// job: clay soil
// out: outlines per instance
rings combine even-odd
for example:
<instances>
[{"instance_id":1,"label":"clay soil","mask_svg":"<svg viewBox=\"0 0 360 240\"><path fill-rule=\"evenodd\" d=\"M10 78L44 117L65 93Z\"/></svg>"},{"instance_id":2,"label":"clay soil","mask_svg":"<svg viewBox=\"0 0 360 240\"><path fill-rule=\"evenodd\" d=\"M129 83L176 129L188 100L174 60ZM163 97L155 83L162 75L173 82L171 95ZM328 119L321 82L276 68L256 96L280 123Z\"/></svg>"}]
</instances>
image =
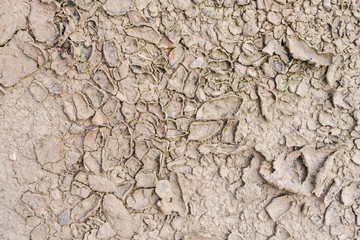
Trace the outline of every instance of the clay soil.
<instances>
[{"instance_id":1,"label":"clay soil","mask_svg":"<svg viewBox=\"0 0 360 240\"><path fill-rule=\"evenodd\" d=\"M7 240L234 240L314 240L360 240L360 0L27 0L0 0L0 240Z\"/></svg>"}]
</instances>

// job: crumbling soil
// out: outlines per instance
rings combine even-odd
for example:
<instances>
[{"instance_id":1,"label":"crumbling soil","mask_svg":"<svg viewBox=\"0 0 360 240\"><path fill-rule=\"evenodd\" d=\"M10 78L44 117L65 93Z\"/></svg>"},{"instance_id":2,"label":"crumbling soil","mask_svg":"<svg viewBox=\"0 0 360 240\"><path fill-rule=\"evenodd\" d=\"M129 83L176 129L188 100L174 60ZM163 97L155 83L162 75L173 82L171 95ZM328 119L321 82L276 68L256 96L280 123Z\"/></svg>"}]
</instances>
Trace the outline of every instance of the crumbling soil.
<instances>
[{"instance_id":1,"label":"crumbling soil","mask_svg":"<svg viewBox=\"0 0 360 240\"><path fill-rule=\"evenodd\" d=\"M0 239L9 240L77 239L140 240L239 240L332 239L345 240L360 239L360 0L354 0L273 0L0 0Z\"/></svg>"}]
</instances>

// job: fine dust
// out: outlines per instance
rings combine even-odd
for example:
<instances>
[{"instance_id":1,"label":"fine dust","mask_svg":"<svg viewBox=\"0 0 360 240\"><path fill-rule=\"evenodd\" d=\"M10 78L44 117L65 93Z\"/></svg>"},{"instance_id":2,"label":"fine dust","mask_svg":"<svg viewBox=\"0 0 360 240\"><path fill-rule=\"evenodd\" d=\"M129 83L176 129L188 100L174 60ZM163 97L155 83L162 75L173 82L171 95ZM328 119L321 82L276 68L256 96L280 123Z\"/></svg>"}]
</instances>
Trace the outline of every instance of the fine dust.
<instances>
[{"instance_id":1,"label":"fine dust","mask_svg":"<svg viewBox=\"0 0 360 240\"><path fill-rule=\"evenodd\" d=\"M278 240L293 239L328 240L360 240L360 0L48 0L0 0L0 240L128 240Z\"/></svg>"}]
</instances>

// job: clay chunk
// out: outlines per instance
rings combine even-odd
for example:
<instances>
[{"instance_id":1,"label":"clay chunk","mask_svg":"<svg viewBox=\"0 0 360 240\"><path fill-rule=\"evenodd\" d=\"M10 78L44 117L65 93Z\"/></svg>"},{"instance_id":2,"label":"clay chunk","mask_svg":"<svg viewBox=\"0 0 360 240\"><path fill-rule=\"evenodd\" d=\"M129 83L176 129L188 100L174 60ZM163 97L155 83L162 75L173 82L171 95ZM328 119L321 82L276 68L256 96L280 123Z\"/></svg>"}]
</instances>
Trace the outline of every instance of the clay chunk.
<instances>
[{"instance_id":1,"label":"clay chunk","mask_svg":"<svg viewBox=\"0 0 360 240\"><path fill-rule=\"evenodd\" d=\"M44 137L39 141L39 142L35 148L37 159L41 165L43 165L49 163L54 163L62 159L63 146L63 142L61 138L57 136L53 136L49 135Z\"/></svg>"},{"instance_id":2,"label":"clay chunk","mask_svg":"<svg viewBox=\"0 0 360 240\"><path fill-rule=\"evenodd\" d=\"M306 41L302 39L297 35L293 35L290 37L288 37L287 41L287 45L291 54L293 58L304 61L307 61L318 66L328 66L331 64L333 55L332 53L324 53L320 52L309 45Z\"/></svg>"},{"instance_id":3,"label":"clay chunk","mask_svg":"<svg viewBox=\"0 0 360 240\"><path fill-rule=\"evenodd\" d=\"M130 9L132 2L132 0L107 0L105 4L103 6L105 10L109 15L114 16L118 16L126 14Z\"/></svg>"},{"instance_id":4,"label":"clay chunk","mask_svg":"<svg viewBox=\"0 0 360 240\"><path fill-rule=\"evenodd\" d=\"M225 96L223 97L219 97L208 101L203 104L198 110L196 114L196 119L201 120L212 120L229 119L234 118L234 116L237 112L241 106L243 102L242 98L237 96Z\"/></svg>"},{"instance_id":5,"label":"clay chunk","mask_svg":"<svg viewBox=\"0 0 360 240\"><path fill-rule=\"evenodd\" d=\"M19 31L10 42L7 43L4 47L0 48L0 84L5 87L9 87L14 85L20 81L23 78L34 72L38 67L37 61L26 55L23 50L24 46L29 44L34 41L29 34L23 31Z\"/></svg>"},{"instance_id":6,"label":"clay chunk","mask_svg":"<svg viewBox=\"0 0 360 240\"><path fill-rule=\"evenodd\" d=\"M280 217L284 215L291 207L293 200L294 202L293 198L287 195L283 196L281 196L273 199L270 203L266 208L266 210L269 215L274 222L275 222L280 219Z\"/></svg>"},{"instance_id":7,"label":"clay chunk","mask_svg":"<svg viewBox=\"0 0 360 240\"><path fill-rule=\"evenodd\" d=\"M123 202L117 198L112 194L108 194L104 196L102 204L103 210L107 221L120 237L130 239L134 234L134 221L131 215L130 215Z\"/></svg>"}]
</instances>

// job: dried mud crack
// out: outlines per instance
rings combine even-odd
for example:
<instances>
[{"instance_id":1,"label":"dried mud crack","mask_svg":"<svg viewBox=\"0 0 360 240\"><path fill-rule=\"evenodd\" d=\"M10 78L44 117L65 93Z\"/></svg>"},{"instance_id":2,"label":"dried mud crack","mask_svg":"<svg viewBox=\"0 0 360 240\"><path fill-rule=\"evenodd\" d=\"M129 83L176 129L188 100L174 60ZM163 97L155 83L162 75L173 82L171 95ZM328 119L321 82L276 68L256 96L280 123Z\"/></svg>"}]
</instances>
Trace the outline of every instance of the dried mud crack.
<instances>
[{"instance_id":1,"label":"dried mud crack","mask_svg":"<svg viewBox=\"0 0 360 240\"><path fill-rule=\"evenodd\" d=\"M239 240L332 239L345 240L360 239L360 1L310 0L96 0L1 0L0 8L0 240L60 240L65 239L102 240Z\"/></svg>"}]
</instances>

